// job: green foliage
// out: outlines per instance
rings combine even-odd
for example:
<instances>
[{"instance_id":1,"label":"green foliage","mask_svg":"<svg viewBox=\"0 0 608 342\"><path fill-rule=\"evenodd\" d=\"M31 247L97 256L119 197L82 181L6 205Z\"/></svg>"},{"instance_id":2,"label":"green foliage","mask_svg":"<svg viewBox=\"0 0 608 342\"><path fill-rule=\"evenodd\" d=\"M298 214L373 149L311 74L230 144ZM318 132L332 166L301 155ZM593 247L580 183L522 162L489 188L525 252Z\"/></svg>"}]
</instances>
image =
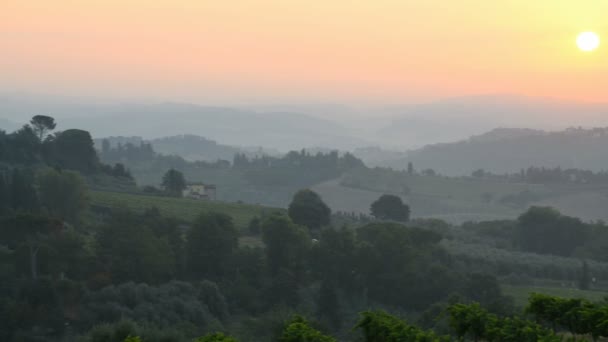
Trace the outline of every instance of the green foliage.
<instances>
[{"instance_id":1,"label":"green foliage","mask_svg":"<svg viewBox=\"0 0 608 342\"><path fill-rule=\"evenodd\" d=\"M357 269L367 290L369 298L389 305L402 305L409 308L421 309L444 298L455 289L456 283L452 274L448 269L449 261L442 249L438 246L441 236L433 232L392 223L373 223L357 229L357 239L360 245L357 251Z\"/></svg>"},{"instance_id":2,"label":"green foliage","mask_svg":"<svg viewBox=\"0 0 608 342\"><path fill-rule=\"evenodd\" d=\"M287 324L278 340L280 342L336 342L337 340L332 337L323 334L319 331L311 327L307 321L301 316L296 316L292 321Z\"/></svg>"},{"instance_id":3,"label":"green foliage","mask_svg":"<svg viewBox=\"0 0 608 342\"><path fill-rule=\"evenodd\" d=\"M143 281L156 283L163 280L168 280L176 270L176 257L168 236L156 232L151 225L139 216L129 212L123 211L116 214L100 228L97 238L97 255L104 268L115 282L135 281Z\"/></svg>"},{"instance_id":4,"label":"green foliage","mask_svg":"<svg viewBox=\"0 0 608 342\"><path fill-rule=\"evenodd\" d=\"M57 171L53 169L48 169L39 173L38 178L40 202L49 212L53 216L73 222L78 220L86 208L88 203L87 190L85 183L78 173L69 171Z\"/></svg>"},{"instance_id":5,"label":"green foliage","mask_svg":"<svg viewBox=\"0 0 608 342\"><path fill-rule=\"evenodd\" d=\"M231 217L224 214L211 212L201 214L187 233L187 240L186 249L187 263L190 274L194 277L208 277L214 279L222 276L226 268L226 264L231 258L238 245L238 233L234 226Z\"/></svg>"},{"instance_id":6,"label":"green foliage","mask_svg":"<svg viewBox=\"0 0 608 342\"><path fill-rule=\"evenodd\" d=\"M56 128L56 124L54 118L49 116L41 115L36 115L30 120L30 124L33 130L36 134L41 142L42 142L46 134Z\"/></svg>"},{"instance_id":7,"label":"green foliage","mask_svg":"<svg viewBox=\"0 0 608 342\"><path fill-rule=\"evenodd\" d=\"M181 197L184 189L186 189L186 181L184 177L183 173L174 169L169 169L164 175L162 179L162 185L166 193L172 196L177 197Z\"/></svg>"},{"instance_id":8,"label":"green foliage","mask_svg":"<svg viewBox=\"0 0 608 342\"><path fill-rule=\"evenodd\" d=\"M9 196L10 204L13 210L19 210L32 212L39 210L39 202L37 194L34 188L34 177L32 173L28 171L15 168L12 172L11 177L9 190L10 192Z\"/></svg>"},{"instance_id":9,"label":"green foliage","mask_svg":"<svg viewBox=\"0 0 608 342\"><path fill-rule=\"evenodd\" d=\"M293 199L288 208L288 214L294 223L308 227L311 230L318 229L325 225L329 224L331 215L331 210L322 200L318 194L310 190L307 189L298 191L294 196Z\"/></svg>"},{"instance_id":10,"label":"green foliage","mask_svg":"<svg viewBox=\"0 0 608 342\"><path fill-rule=\"evenodd\" d=\"M262 222L263 240L266 245L266 256L270 270L273 275L277 275L282 268L298 274L302 272L311 246L311 240L306 229L293 223L286 215L271 215Z\"/></svg>"},{"instance_id":11,"label":"green foliage","mask_svg":"<svg viewBox=\"0 0 608 342\"><path fill-rule=\"evenodd\" d=\"M551 324L552 328L560 327L568 330L573 334L587 334L592 335L595 341L600 337L608 337L608 307L605 302L600 304L595 304L583 299L567 299L535 293L530 296L526 312L535 316L539 321Z\"/></svg>"},{"instance_id":12,"label":"green foliage","mask_svg":"<svg viewBox=\"0 0 608 342\"><path fill-rule=\"evenodd\" d=\"M512 313L514 304L512 298L504 296L497 279L493 276L489 274L477 273L472 273L464 284L463 293L469 299L479 303L494 313L505 314Z\"/></svg>"},{"instance_id":13,"label":"green foliage","mask_svg":"<svg viewBox=\"0 0 608 342\"><path fill-rule=\"evenodd\" d=\"M36 214L22 213L4 217L0 217L0 241L7 246L17 251L24 251L29 261L27 267L32 278L35 279L39 276L39 252L48 249L50 240L64 229L63 223L59 220Z\"/></svg>"},{"instance_id":14,"label":"green foliage","mask_svg":"<svg viewBox=\"0 0 608 342\"><path fill-rule=\"evenodd\" d=\"M191 325L202 329L210 327L220 327L219 318L214 316L210 311L209 307L217 304L218 299L213 297L202 289L192 284L178 281L173 281L157 286L152 286L142 283L136 284L132 282L114 286L109 286L97 291L87 292L82 301L82 315L80 323L86 326L92 326L100 322L116 323L126 319L143 324L150 324L160 329L167 329L171 327L180 325L184 326ZM138 335L145 339L145 334L139 331L130 330L122 338L130 335Z\"/></svg>"},{"instance_id":15,"label":"green foliage","mask_svg":"<svg viewBox=\"0 0 608 342\"><path fill-rule=\"evenodd\" d=\"M341 229L325 229L321 231L318 243L313 244L311 264L312 269L315 273L316 277L329 284L352 294L361 288L361 279L359 279L359 274L354 271L359 269L358 260L358 245L354 230L344 227Z\"/></svg>"},{"instance_id":16,"label":"green foliage","mask_svg":"<svg viewBox=\"0 0 608 342\"><path fill-rule=\"evenodd\" d=\"M129 336L123 341L126 342L140 342L142 341L140 337L138 336Z\"/></svg>"},{"instance_id":17,"label":"green foliage","mask_svg":"<svg viewBox=\"0 0 608 342\"><path fill-rule=\"evenodd\" d=\"M331 283L327 281L323 281L320 286L317 304L318 309L317 314L320 319L328 322L331 327L335 328L339 328L342 322L342 318L340 310L340 305L336 288Z\"/></svg>"},{"instance_id":18,"label":"green foliage","mask_svg":"<svg viewBox=\"0 0 608 342\"><path fill-rule=\"evenodd\" d=\"M399 196L384 194L379 199L372 203L370 210L372 215L378 219L387 220L393 220L397 221L404 222L409 220L410 211L409 206L403 203Z\"/></svg>"},{"instance_id":19,"label":"green foliage","mask_svg":"<svg viewBox=\"0 0 608 342\"><path fill-rule=\"evenodd\" d=\"M383 311L367 311L361 313L361 317L355 328L359 329L362 331L365 342L376 342L380 341L387 342L400 342L404 341L421 342L446 342L451 339L446 336L440 336L431 331L425 331Z\"/></svg>"},{"instance_id":20,"label":"green foliage","mask_svg":"<svg viewBox=\"0 0 608 342\"><path fill-rule=\"evenodd\" d=\"M589 232L588 228L578 219L562 215L554 209L546 207L532 207L519 217L516 232L516 239L518 244L523 250L543 254L552 254L564 256L570 256L576 248L584 243Z\"/></svg>"},{"instance_id":21,"label":"green foliage","mask_svg":"<svg viewBox=\"0 0 608 342\"><path fill-rule=\"evenodd\" d=\"M230 336L225 335L222 333L212 333L214 334L209 334L205 336L199 338L194 341L196 342L235 342L239 341Z\"/></svg>"},{"instance_id":22,"label":"green foliage","mask_svg":"<svg viewBox=\"0 0 608 342\"><path fill-rule=\"evenodd\" d=\"M491 272L501 276L507 276L511 274L524 275L528 277L560 280L577 281L581 268L580 259L576 258L516 251L493 247L483 243L470 243L454 240L443 239L441 244L453 257L465 261L473 269L485 272ZM608 277L608 263L588 260L589 267L595 277L604 278Z\"/></svg>"},{"instance_id":23,"label":"green foliage","mask_svg":"<svg viewBox=\"0 0 608 342\"><path fill-rule=\"evenodd\" d=\"M93 205L115 209L128 209L138 213L142 213L146 210L152 207L157 207L164 216L175 217L192 222L200 215L201 211L214 212L222 213L231 216L237 228L241 229L245 229L250 220L256 216L264 216L265 213L282 212L281 209L266 207L255 205L209 201L203 201L191 199L140 195L124 193L97 191L90 191L91 205Z\"/></svg>"},{"instance_id":24,"label":"green foliage","mask_svg":"<svg viewBox=\"0 0 608 342\"><path fill-rule=\"evenodd\" d=\"M253 235L259 235L261 232L261 222L260 218L256 216L257 217L253 217L249 222L248 227L248 232Z\"/></svg>"},{"instance_id":25,"label":"green foliage","mask_svg":"<svg viewBox=\"0 0 608 342\"><path fill-rule=\"evenodd\" d=\"M477 303L472 304L454 304L448 307L449 321L451 327L459 338L469 337L475 341L528 342L535 342L539 341L550 342L562 341L555 333L542 327L534 322L517 317L510 317L502 318L490 313L484 309Z\"/></svg>"},{"instance_id":26,"label":"green foliage","mask_svg":"<svg viewBox=\"0 0 608 342\"><path fill-rule=\"evenodd\" d=\"M52 152L52 158L51 165L72 170L79 171L85 174L91 174L96 172L100 166L97 154L95 150L93 141L89 132L77 129L70 129L56 134L51 146Z\"/></svg>"}]
</instances>

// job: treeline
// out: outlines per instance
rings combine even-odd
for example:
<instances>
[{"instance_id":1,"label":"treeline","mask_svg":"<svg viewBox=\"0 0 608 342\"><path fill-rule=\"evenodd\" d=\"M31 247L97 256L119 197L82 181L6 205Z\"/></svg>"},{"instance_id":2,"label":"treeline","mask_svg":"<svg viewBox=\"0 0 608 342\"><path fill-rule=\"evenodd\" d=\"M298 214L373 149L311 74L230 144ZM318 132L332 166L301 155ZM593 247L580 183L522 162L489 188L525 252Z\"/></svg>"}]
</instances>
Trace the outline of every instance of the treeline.
<instances>
[{"instance_id":1,"label":"treeline","mask_svg":"<svg viewBox=\"0 0 608 342\"><path fill-rule=\"evenodd\" d=\"M89 132L77 129L73 129L52 133L56 126L55 120L51 117L39 115L33 117L30 122L18 130L10 134L0 131L0 166L4 165L5 170L10 167L32 167L47 166L59 169L65 169L77 171L86 175L90 175L98 173L104 173L116 177L132 178L129 172L123 165L110 166L100 163Z\"/></svg>"},{"instance_id":2,"label":"treeline","mask_svg":"<svg viewBox=\"0 0 608 342\"><path fill-rule=\"evenodd\" d=\"M447 327L445 332L441 333L431 330L426 330L401 318L383 311L364 311L359 314L360 318L353 328L357 333L350 340L370 342L440 342L463 341L514 342L555 342L593 340L608 336L608 328L605 323L608 318L608 305L604 303L593 303L580 299L567 299L539 294L532 294L525 311L518 315L497 315L490 312L477 303L458 303L447 305L435 319L446 322ZM273 340L281 342L337 342L337 339L322 331L304 318L297 315L285 321ZM194 342L236 342L239 340L223 333L212 333L198 339ZM147 337L141 338L136 335L138 331L135 326L128 326L120 332L119 338L125 337L124 342L143 341L151 341ZM109 330L106 336L112 336ZM116 338L117 342L124 340Z\"/></svg>"},{"instance_id":3,"label":"treeline","mask_svg":"<svg viewBox=\"0 0 608 342\"><path fill-rule=\"evenodd\" d=\"M469 222L462 225L462 233L457 238L471 239L470 234L474 235L476 239L486 245L495 246L500 248L540 254L557 255L555 256L588 258L601 261L608 261L608 255L602 247L608 239L608 226L603 222L584 222L577 218L565 215L553 208L532 206L515 220L490 221L482 222Z\"/></svg>"},{"instance_id":4,"label":"treeline","mask_svg":"<svg viewBox=\"0 0 608 342\"><path fill-rule=\"evenodd\" d=\"M514 182L520 182L536 184L549 184L553 183L564 184L604 184L608 183L608 172L604 171L594 172L590 170L585 170L574 168L563 169L559 167L554 168L538 167L530 167L523 169L518 173L504 174L505 175L494 174L481 169L472 172L471 177L479 179L490 179Z\"/></svg>"}]
</instances>

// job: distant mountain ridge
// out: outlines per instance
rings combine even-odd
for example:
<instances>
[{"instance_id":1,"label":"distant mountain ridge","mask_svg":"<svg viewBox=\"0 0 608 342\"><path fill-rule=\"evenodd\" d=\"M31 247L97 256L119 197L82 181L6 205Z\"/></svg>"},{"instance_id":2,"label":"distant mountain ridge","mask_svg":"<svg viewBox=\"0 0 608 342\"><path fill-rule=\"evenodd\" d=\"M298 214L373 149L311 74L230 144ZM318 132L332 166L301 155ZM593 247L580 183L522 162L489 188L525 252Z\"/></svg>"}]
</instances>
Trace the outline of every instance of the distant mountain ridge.
<instances>
[{"instance_id":1,"label":"distant mountain ridge","mask_svg":"<svg viewBox=\"0 0 608 342\"><path fill-rule=\"evenodd\" d=\"M496 173L512 173L531 166L555 168L576 168L597 171L608 170L608 128L570 128L562 131L546 132L538 130L524 129L511 129L501 128L469 139L456 142L428 145L420 149L410 151L406 159L391 162L393 167L405 168L408 162L412 162L418 169L431 168L445 175L468 175L476 169L482 169Z\"/></svg>"},{"instance_id":2,"label":"distant mountain ridge","mask_svg":"<svg viewBox=\"0 0 608 342\"><path fill-rule=\"evenodd\" d=\"M140 136L147 139L188 134L202 136L231 145L246 146L261 146L279 149L284 152L305 146L332 147L342 149L348 149L369 144L366 140L358 137L337 123L320 115L312 116L298 112L282 111L263 111L226 106L210 106L173 102L147 103L132 103L103 101L47 96L8 94L0 94L0 115L10 120L23 121L41 113L55 117L59 123L57 130L75 127L89 131L94 137L115 136Z\"/></svg>"}]
</instances>

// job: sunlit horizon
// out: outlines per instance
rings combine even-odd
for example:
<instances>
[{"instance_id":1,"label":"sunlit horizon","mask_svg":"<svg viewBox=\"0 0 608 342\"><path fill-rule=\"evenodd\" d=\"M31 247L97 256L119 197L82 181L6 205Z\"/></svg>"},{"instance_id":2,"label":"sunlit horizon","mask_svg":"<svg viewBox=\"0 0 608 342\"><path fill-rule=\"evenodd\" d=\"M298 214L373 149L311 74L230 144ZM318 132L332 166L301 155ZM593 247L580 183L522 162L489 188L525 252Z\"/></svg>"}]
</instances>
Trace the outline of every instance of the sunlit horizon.
<instances>
[{"instance_id":1,"label":"sunlit horizon","mask_svg":"<svg viewBox=\"0 0 608 342\"><path fill-rule=\"evenodd\" d=\"M242 1L225 3L213 1L89 1L75 4L65 0L49 1L9 0L0 5L0 38L5 44L0 58L0 90L105 98L136 98L199 103L228 104L303 102L360 103L418 103L456 97L489 94L507 94L589 102L605 102L605 91L608 87L608 51L602 46L590 53L581 52L574 43L579 32L591 31L608 38L603 13L608 13L608 3L603 1L513 1L497 3L469 0L446 4L442 1L415 2L403 1L356 1L327 3L323 1Z\"/></svg>"}]
</instances>

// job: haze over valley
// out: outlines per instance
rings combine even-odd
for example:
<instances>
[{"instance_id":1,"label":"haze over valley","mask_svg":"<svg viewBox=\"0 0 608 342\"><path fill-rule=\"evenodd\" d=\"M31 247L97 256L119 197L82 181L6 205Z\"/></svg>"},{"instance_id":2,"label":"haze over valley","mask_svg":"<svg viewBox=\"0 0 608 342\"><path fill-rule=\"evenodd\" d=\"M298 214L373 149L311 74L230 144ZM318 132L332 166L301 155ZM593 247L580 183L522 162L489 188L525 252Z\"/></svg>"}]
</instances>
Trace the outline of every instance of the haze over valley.
<instances>
[{"instance_id":1,"label":"haze over valley","mask_svg":"<svg viewBox=\"0 0 608 342\"><path fill-rule=\"evenodd\" d=\"M370 0L233 0L128 0L80 1L1 0L0 9L0 342L608 342L608 76L606 0L412 1Z\"/></svg>"}]
</instances>

